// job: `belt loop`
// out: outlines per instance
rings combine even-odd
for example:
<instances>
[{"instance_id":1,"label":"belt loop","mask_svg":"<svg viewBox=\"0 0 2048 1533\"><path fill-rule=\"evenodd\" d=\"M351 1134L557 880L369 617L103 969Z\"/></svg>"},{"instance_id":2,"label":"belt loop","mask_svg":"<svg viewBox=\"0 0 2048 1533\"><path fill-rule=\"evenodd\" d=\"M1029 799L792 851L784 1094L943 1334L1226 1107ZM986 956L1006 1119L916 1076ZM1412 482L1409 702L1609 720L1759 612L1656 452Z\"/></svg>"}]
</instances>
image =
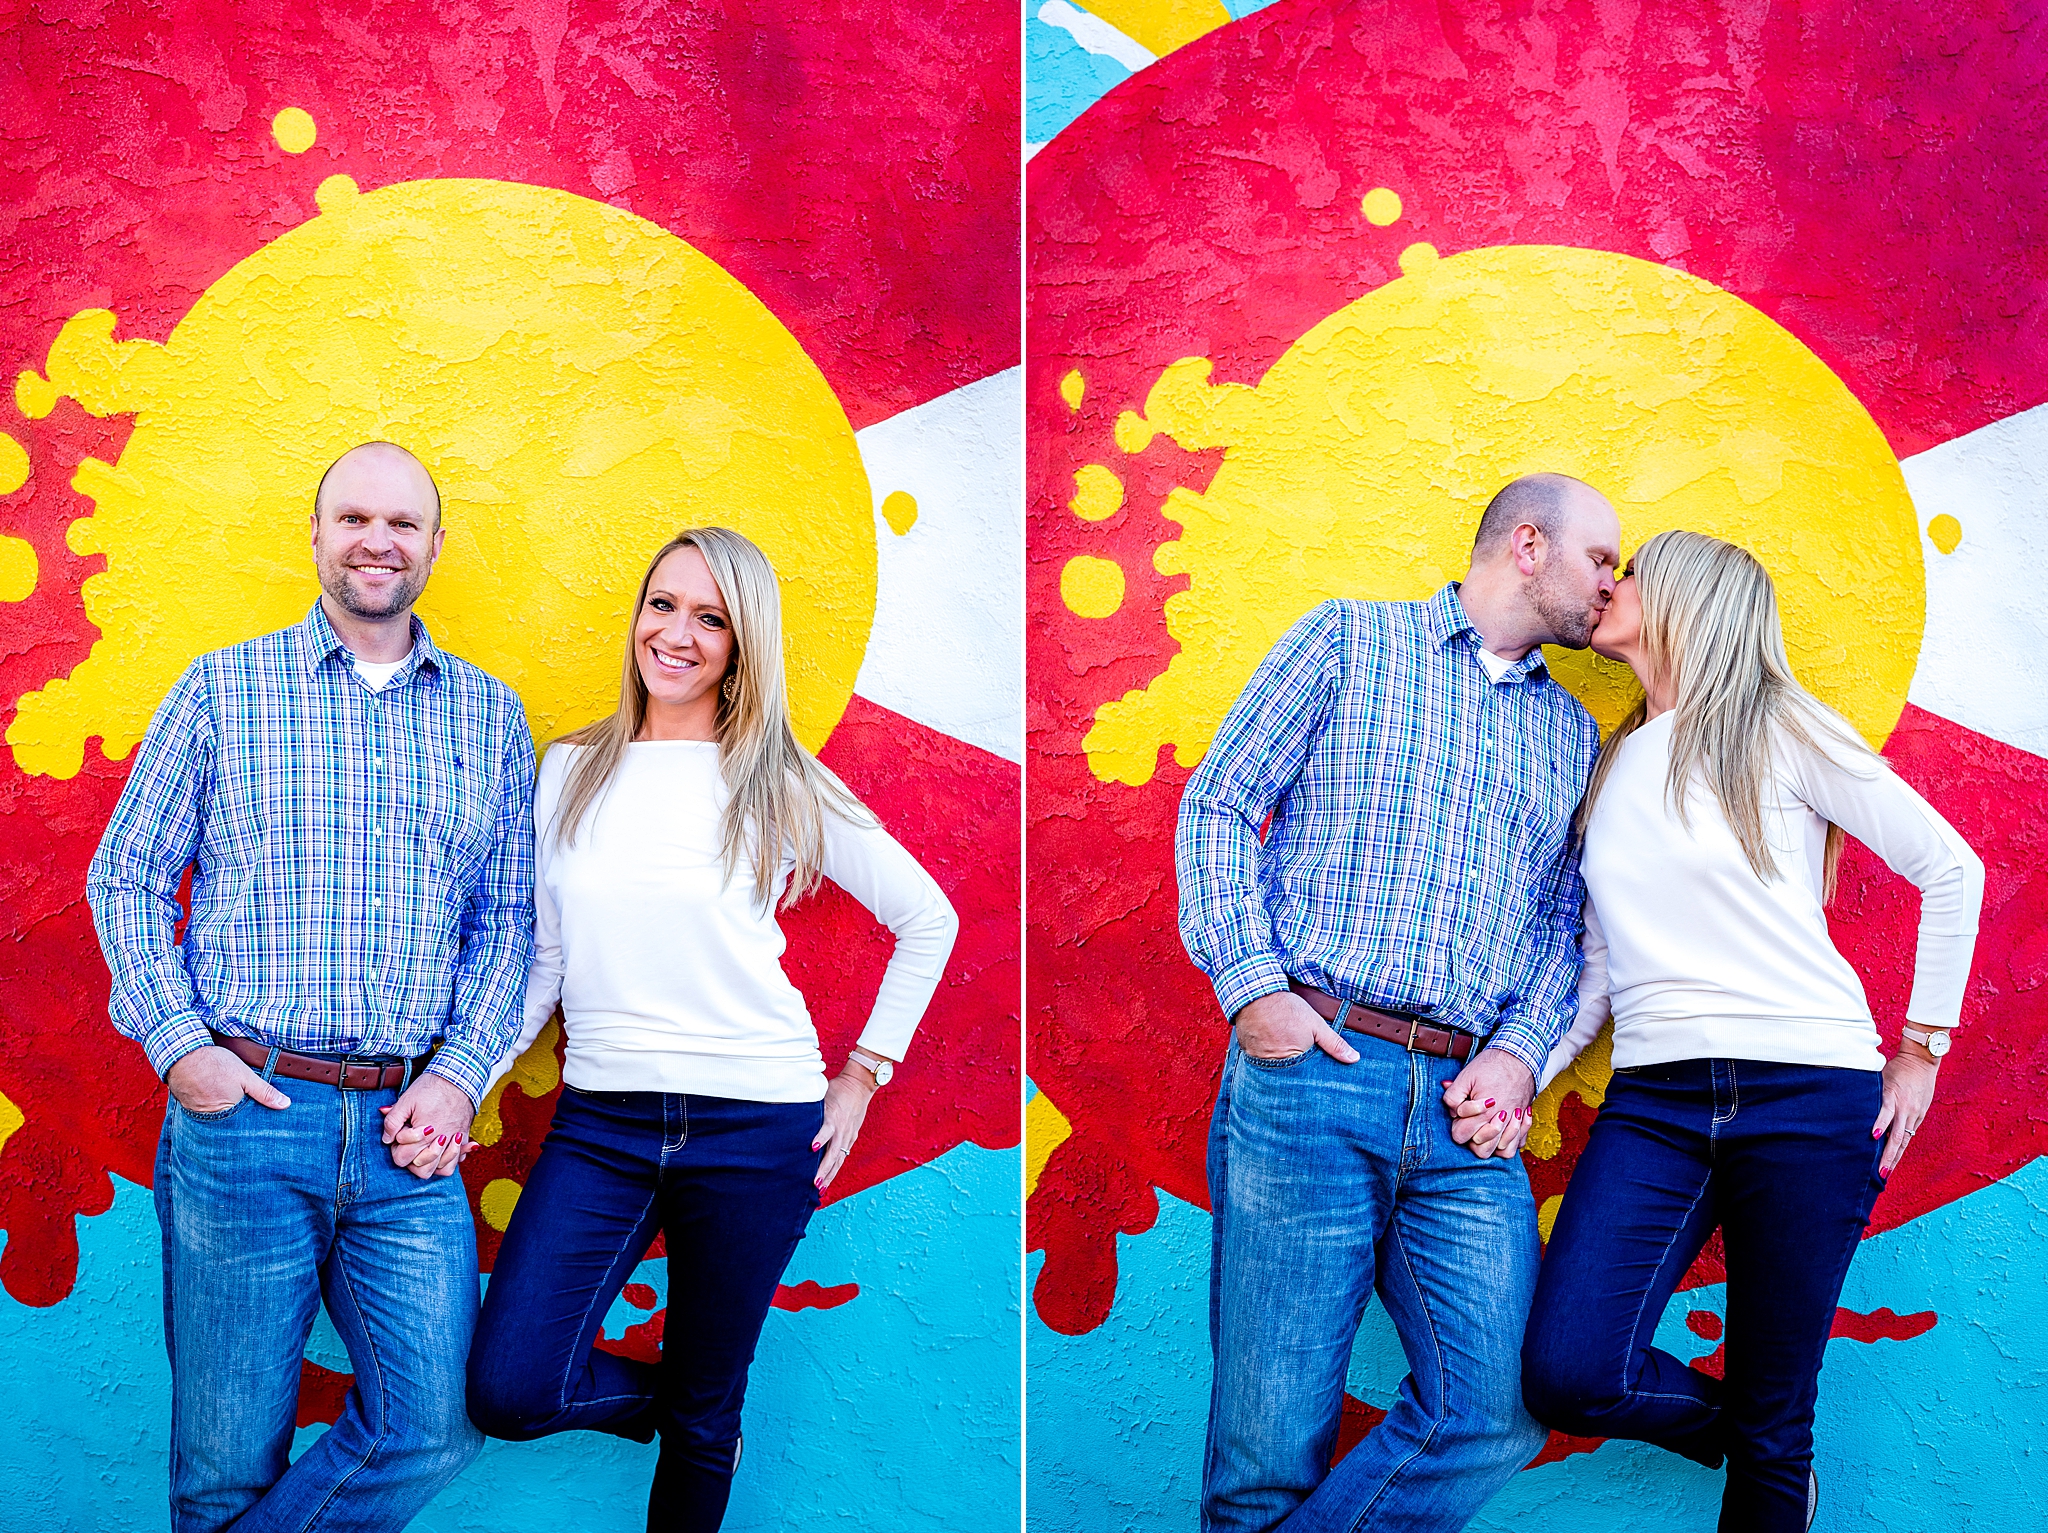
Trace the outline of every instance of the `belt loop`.
<instances>
[{"instance_id":1,"label":"belt loop","mask_svg":"<svg viewBox=\"0 0 2048 1533\"><path fill-rule=\"evenodd\" d=\"M267 1085L272 1082L281 1050L277 1045L271 1045L268 1052L262 1078Z\"/></svg>"},{"instance_id":2,"label":"belt loop","mask_svg":"<svg viewBox=\"0 0 2048 1533\"><path fill-rule=\"evenodd\" d=\"M400 1086L398 1088L401 1093L407 1089L413 1080L413 1072L416 1061L416 1057L409 1056L404 1059Z\"/></svg>"}]
</instances>

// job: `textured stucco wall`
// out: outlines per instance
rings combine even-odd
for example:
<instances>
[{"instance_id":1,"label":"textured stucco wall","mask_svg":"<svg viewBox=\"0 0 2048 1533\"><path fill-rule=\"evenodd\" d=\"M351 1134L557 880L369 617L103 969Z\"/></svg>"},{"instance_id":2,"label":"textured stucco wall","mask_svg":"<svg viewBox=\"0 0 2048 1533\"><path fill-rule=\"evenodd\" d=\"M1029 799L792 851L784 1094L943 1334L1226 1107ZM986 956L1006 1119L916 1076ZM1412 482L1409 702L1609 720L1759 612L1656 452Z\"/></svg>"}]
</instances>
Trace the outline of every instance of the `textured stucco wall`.
<instances>
[{"instance_id":1,"label":"textured stucco wall","mask_svg":"<svg viewBox=\"0 0 2048 1533\"><path fill-rule=\"evenodd\" d=\"M1027 76L1027 119L1053 134L1026 172L1029 1014L1031 1519L1043 1529L1184 1527L1192 1514L1207 1384L1204 1129L1225 1042L1211 994L1177 943L1170 839L1178 795L1229 702L1276 635L1323 596L1418 598L1456 574L1486 495L1516 472L1557 467L1606 488L1632 542L1670 525L1716 532L1754 547L1778 574L1795 663L1982 852L1991 874L1964 1035L1928 1124L1881 1199L1828 1349L1820 1427L1825 1526L1902 1529L2040 1522L2048 1478L2020 1452L2048 1406L2038 1122L2048 930L2041 823L2048 778L2040 573L2048 564L2047 12L2039 5L1278 2L1139 65L1083 111L1086 75L1118 49L1088 25L1037 40L1059 67ZM1484 1525L1616 1529L1701 1524L1716 1493L1708 1478L1652 1452L1558 1438L1487 1514ZM1917 898L1858 847L1832 920L1893 1036L1910 981ZM1527 1162L1546 1228L1605 1087L1604 1049L1548 1092ZM1712 1244L1665 1318L1666 1342L1716 1368L1723 1273ZM1344 1444L1371 1427L1406 1367L1379 1320L1358 1339ZM1604 663L1556 656L1558 672L1610 723L1628 688Z\"/></svg>"},{"instance_id":2,"label":"textured stucco wall","mask_svg":"<svg viewBox=\"0 0 2048 1533\"><path fill-rule=\"evenodd\" d=\"M1016 1506L1016 1204L1021 613L1017 570L1017 55L1014 24L950 3L882 15L834 4L159 5L0 3L0 455L0 1344L4 1526L137 1526L160 1520L167 1383L147 1186L163 1095L136 1049L112 1034L82 875L157 697L195 652L298 620L316 593L303 537L311 484L327 460L365 436L405 441L437 469L447 501L448 548L421 610L441 642L516 685L543 740L601 712L615 693L623 603L648 549L690 521L731 522L763 542L782 571L800 730L949 890L964 930L916 1049L802 1248L757 1363L734 1526L951 1527ZM607 1441L572 1439L480 1460L421 1525L638 1527L651 1454ZM791 969L835 1058L857 1032L887 954L887 935L832 890L789 919ZM479 1152L465 1167L486 1271L553 1108L560 1038L550 1031L478 1117ZM333 1420L348 1386L348 1359L323 1326L309 1352L300 1412L305 1435ZM650 1356L666 1318L658 1259L607 1322L612 1346Z\"/></svg>"}]
</instances>

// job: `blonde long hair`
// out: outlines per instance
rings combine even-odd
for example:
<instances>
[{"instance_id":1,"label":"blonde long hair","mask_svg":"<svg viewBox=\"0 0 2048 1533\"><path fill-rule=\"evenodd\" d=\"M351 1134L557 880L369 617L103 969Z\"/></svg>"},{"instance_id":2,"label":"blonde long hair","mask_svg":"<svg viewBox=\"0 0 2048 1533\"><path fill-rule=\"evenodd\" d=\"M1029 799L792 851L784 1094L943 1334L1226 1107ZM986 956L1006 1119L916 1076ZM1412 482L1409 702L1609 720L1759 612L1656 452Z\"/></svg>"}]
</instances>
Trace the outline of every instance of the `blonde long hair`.
<instances>
[{"instance_id":1,"label":"blonde long hair","mask_svg":"<svg viewBox=\"0 0 2048 1533\"><path fill-rule=\"evenodd\" d=\"M612 714L556 742L584 747L570 769L552 831L561 846L573 845L585 818L606 792L645 719L649 694L639 669L635 633L655 571L668 555L687 546L699 550L726 604L734 643L732 660L718 694L716 728L720 770L729 792L721 823L721 857L727 883L745 861L763 904L771 903L785 850L794 856L794 869L781 905L794 904L822 878L824 816L830 812L859 825L873 819L854 796L794 736L787 699L779 586L769 559L753 541L726 527L684 529L653 554L630 610L619 703Z\"/></svg>"},{"instance_id":2,"label":"blonde long hair","mask_svg":"<svg viewBox=\"0 0 2048 1533\"><path fill-rule=\"evenodd\" d=\"M1687 785L1697 773L1712 791L1756 876L1769 883L1781 873L1764 830L1762 802L1778 731L1841 766L1875 770L1878 759L1845 718L1813 696L1796 678L1786 653L1774 583L1761 562L1738 545L1697 533L1668 530L1643 543L1632 561L1642 613L1642 647L1651 672L1674 683L1675 704L1666 793L1688 829ZM1647 718L1644 698L1611 734L1597 759L1577 820L1582 832L1622 744ZM1844 835L1830 822L1826 837L1823 901L1832 900Z\"/></svg>"}]
</instances>

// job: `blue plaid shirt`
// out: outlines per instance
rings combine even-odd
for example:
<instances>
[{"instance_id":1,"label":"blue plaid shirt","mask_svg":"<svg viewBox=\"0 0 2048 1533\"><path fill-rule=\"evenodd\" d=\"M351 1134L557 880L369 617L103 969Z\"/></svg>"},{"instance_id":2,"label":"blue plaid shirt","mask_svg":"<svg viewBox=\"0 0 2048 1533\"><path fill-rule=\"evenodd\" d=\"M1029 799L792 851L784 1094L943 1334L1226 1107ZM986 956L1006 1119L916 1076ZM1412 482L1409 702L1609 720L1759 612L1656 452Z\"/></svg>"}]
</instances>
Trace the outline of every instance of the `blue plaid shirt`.
<instances>
[{"instance_id":1,"label":"blue plaid shirt","mask_svg":"<svg viewBox=\"0 0 2048 1533\"><path fill-rule=\"evenodd\" d=\"M159 1075L218 1031L304 1052L415 1056L441 1041L431 1068L479 1100L493 1066L517 1035L531 950L533 747L519 699L480 669L437 650L416 618L411 656L380 692L368 687L317 602L303 624L197 658L160 706L88 874L88 896L112 976L111 1017L118 1031L141 1042ZM182 945L174 941L180 882L191 868L191 918Z\"/></svg>"},{"instance_id":2,"label":"blue plaid shirt","mask_svg":"<svg viewBox=\"0 0 2048 1533\"><path fill-rule=\"evenodd\" d=\"M1423 603L1324 602L1299 621L1269 654L1232 708L1182 799L1176 845L1182 939L1228 1015L1295 979L1359 1003L1420 1015L1486 1037L1540 1074L1552 1046L1575 1014L1583 888L1570 824L1598 747L1598 729L1583 707L1549 675L1539 647L1492 683L1478 658L1482 643L1451 584Z\"/></svg>"}]
</instances>

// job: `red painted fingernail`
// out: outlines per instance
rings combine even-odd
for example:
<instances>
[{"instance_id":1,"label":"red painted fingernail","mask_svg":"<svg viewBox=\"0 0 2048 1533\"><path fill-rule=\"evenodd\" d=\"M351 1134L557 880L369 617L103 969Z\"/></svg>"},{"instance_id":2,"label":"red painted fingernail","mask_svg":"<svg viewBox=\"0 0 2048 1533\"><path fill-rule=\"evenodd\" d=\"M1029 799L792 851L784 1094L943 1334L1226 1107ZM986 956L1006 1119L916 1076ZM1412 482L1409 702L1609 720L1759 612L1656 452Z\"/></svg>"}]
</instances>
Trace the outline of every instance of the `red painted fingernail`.
<instances>
[{"instance_id":1,"label":"red painted fingernail","mask_svg":"<svg viewBox=\"0 0 2048 1533\"><path fill-rule=\"evenodd\" d=\"M1509 1114L1504 1110L1499 1113L1498 1118L1500 1122L1504 1123L1508 1121Z\"/></svg>"},{"instance_id":2,"label":"red painted fingernail","mask_svg":"<svg viewBox=\"0 0 2048 1533\"><path fill-rule=\"evenodd\" d=\"M433 1133L434 1125L428 1124L420 1131L425 1135L429 1135Z\"/></svg>"},{"instance_id":3,"label":"red painted fingernail","mask_svg":"<svg viewBox=\"0 0 2048 1533\"><path fill-rule=\"evenodd\" d=\"M1874 1140L1881 1137L1881 1131L1875 1128L1873 1128L1871 1136Z\"/></svg>"},{"instance_id":4,"label":"red painted fingernail","mask_svg":"<svg viewBox=\"0 0 2048 1533\"><path fill-rule=\"evenodd\" d=\"M1520 1120L1523 1115L1523 1109L1519 1107L1514 1109L1514 1115L1515 1119Z\"/></svg>"},{"instance_id":5,"label":"red painted fingernail","mask_svg":"<svg viewBox=\"0 0 2048 1533\"><path fill-rule=\"evenodd\" d=\"M1890 1173L1889 1168L1880 1168L1880 1178L1888 1180Z\"/></svg>"},{"instance_id":6,"label":"red painted fingernail","mask_svg":"<svg viewBox=\"0 0 2048 1533\"><path fill-rule=\"evenodd\" d=\"M437 1141L438 1145L445 1146L448 1142L448 1135L440 1135Z\"/></svg>"},{"instance_id":7,"label":"red painted fingernail","mask_svg":"<svg viewBox=\"0 0 2048 1533\"><path fill-rule=\"evenodd\" d=\"M1488 1108L1493 1108L1496 1104L1495 1099L1487 1099L1484 1105Z\"/></svg>"}]
</instances>

